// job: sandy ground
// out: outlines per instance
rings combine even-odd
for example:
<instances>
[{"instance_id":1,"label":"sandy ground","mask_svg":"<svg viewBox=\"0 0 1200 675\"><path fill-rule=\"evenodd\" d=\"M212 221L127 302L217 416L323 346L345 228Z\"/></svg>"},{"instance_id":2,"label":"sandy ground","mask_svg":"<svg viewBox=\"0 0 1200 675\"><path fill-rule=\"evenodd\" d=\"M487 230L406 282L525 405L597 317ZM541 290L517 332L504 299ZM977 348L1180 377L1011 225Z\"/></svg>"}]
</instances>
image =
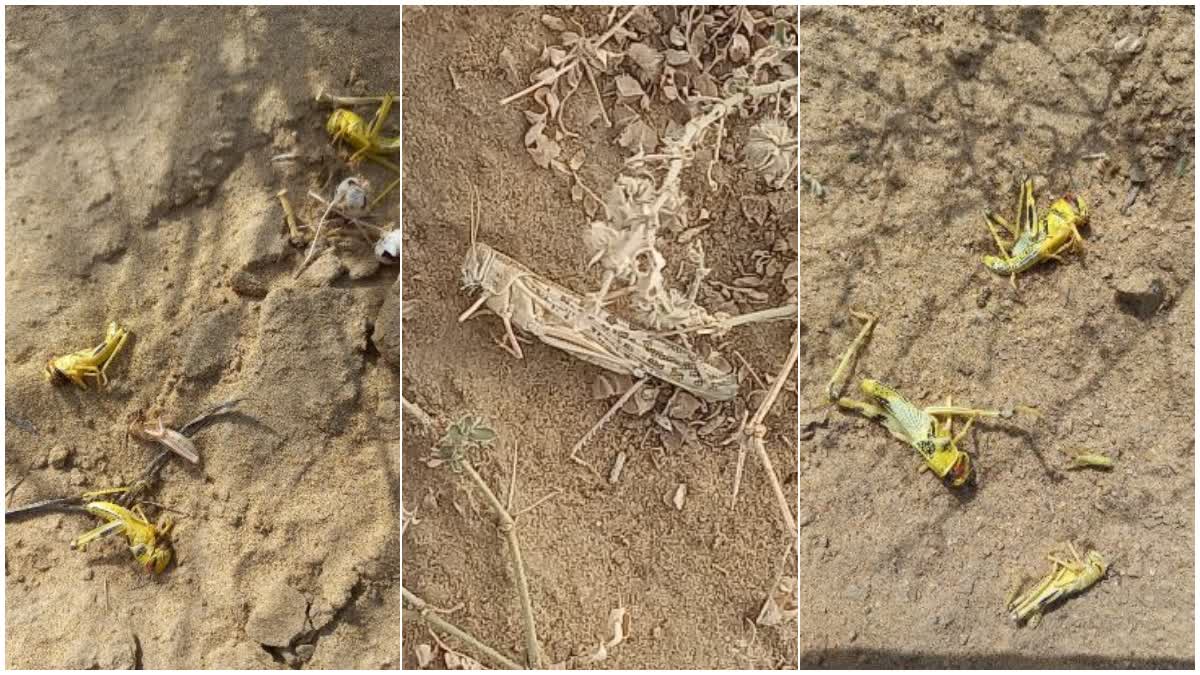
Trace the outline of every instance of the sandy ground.
<instances>
[{"instance_id":1,"label":"sandy ground","mask_svg":"<svg viewBox=\"0 0 1200 675\"><path fill-rule=\"evenodd\" d=\"M822 200L806 192L801 205L801 664L813 666L1026 667L1190 667L1194 657L1194 332L1194 12L1188 8L801 9L801 169L828 189ZM986 407L1033 405L1042 413L977 426L963 442L981 469L976 491L960 496L917 468L918 456L874 422L824 406L824 386L838 357L859 330L850 308L877 312L881 321L858 363L856 377L880 378L925 406L952 394L956 402ZM1016 177L1035 174L1040 206L1070 190L1092 205L1085 257L1072 253L1020 276L1018 292L979 262L996 248L980 214L987 207L1012 215ZM1109 575L1091 590L1048 613L1037 629L1013 626L1004 612L1005 593L1021 575L1041 577L1050 547L1069 539L1104 553ZM1112 472L1063 470L1073 448L1087 448L1117 458ZM1112 47L1126 35L1145 40L1125 54ZM1127 212L1121 211L1134 180L1141 190ZM1084 158L1107 152L1107 161Z\"/></svg>"},{"instance_id":2,"label":"sandy ground","mask_svg":"<svg viewBox=\"0 0 1200 675\"><path fill-rule=\"evenodd\" d=\"M148 443L123 440L127 418L139 412L181 423L216 402L246 396L238 414L221 419L196 436L201 466L173 462L151 501L173 510L176 563L161 577L149 578L116 537L80 553L68 542L97 523L90 515L54 515L6 525L6 666L13 668L399 668L398 359L398 288L396 268L380 268L362 240L323 254L297 281L291 278L304 252L290 246L276 192L287 187L303 221L316 218L307 189L329 193L348 171L323 132L329 109L312 101L320 89L365 95L398 89L400 9L13 9L7 9L6 76L6 483L9 506L130 482L156 452ZM53 388L41 376L47 358L96 344L111 319L131 329L132 338L110 368L108 389ZM271 156L293 151L301 160L272 163ZM398 195L378 210L395 214ZM372 182L387 175L364 166ZM146 505L152 519L163 509Z\"/></svg>"},{"instance_id":3,"label":"sandy ground","mask_svg":"<svg viewBox=\"0 0 1200 675\"><path fill-rule=\"evenodd\" d=\"M469 181L478 186L483 202L480 238L578 293L598 288L600 272L587 269L581 234L590 219L557 175L534 164L521 142L528 125L522 111L539 109L527 99L506 107L497 102L526 85L544 45L558 41L539 19L543 11L580 23L592 36L604 32L606 9L406 9L404 16L404 351L404 395L444 425L468 413L487 417L501 441L481 458L481 474L504 500L515 457L517 476L515 511L555 495L517 521L546 663L605 668L796 667L795 621L754 631L752 624L774 579L795 573L795 555L784 555L790 539L761 469L750 456L737 505L729 505L738 446L720 444L730 431L681 447L664 445L651 418L620 414L585 447L582 455L606 474L621 450L630 457L616 485L567 460L570 448L609 406L590 395L600 369L536 341L523 346L525 358L517 361L492 341L502 330L494 315L456 323L473 299L460 291L460 267L469 243ZM425 463L438 436L406 415L403 455L404 507L418 516L403 535L403 586L435 606L459 609L446 617L496 648L514 656L522 653L522 629L507 551L485 502L467 478ZM703 235L713 278L730 284L750 254L795 236L795 177L781 190L769 191L734 161L717 163L718 192L705 189L701 171L690 169L684 183L693 214L706 207L714 223ZM613 144L616 131L586 117L596 98L586 83L565 106L564 118L588 156L580 172L594 190L610 185L624 153ZM697 341L701 348L717 347L736 364L735 349L763 377L780 370L795 324L781 322L733 330L721 342ZM767 420L766 446L788 494L795 497L795 393L791 379ZM631 636L595 665L573 656L592 653L608 636L607 617L617 607L628 608ZM420 644L442 653L420 621L404 622L404 667L417 667ZM748 123L732 123L727 147L744 143ZM778 277L769 285L769 307L787 300ZM679 483L689 487L682 512L669 501ZM745 403L709 407L709 414L736 415ZM513 78L500 57L506 48L514 59ZM673 241L664 253L670 261L681 254ZM656 102L651 113L669 113Z\"/></svg>"}]
</instances>

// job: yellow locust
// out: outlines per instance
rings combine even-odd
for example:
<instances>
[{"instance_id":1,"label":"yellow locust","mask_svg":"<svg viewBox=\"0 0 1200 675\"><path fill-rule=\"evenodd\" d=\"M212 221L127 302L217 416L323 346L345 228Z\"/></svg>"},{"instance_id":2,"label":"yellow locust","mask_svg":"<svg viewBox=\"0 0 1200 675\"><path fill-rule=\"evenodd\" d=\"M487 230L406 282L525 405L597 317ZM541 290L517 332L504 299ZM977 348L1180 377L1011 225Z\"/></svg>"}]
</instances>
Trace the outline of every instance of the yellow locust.
<instances>
[{"instance_id":1,"label":"yellow locust","mask_svg":"<svg viewBox=\"0 0 1200 675\"><path fill-rule=\"evenodd\" d=\"M1025 271L1048 259L1061 260L1059 254L1074 245L1083 248L1083 240L1077 228L1089 222L1089 212L1082 198L1069 193L1051 204L1047 211L1038 218L1033 193L1033 181L1026 177L1023 181L1019 192L1017 208L1017 222L1015 226L989 210L985 210L984 217L999 249L1000 256L985 256L981 259L986 267L999 274L1008 274L1015 290L1017 274ZM996 226L1006 229L1012 236L1011 253L1007 248Z\"/></svg>"},{"instance_id":2,"label":"yellow locust","mask_svg":"<svg viewBox=\"0 0 1200 675\"><path fill-rule=\"evenodd\" d=\"M894 437L912 446L921 456L926 467L953 488L959 488L974 480L974 474L970 454L958 449L957 444L968 431L977 417L1008 416L1005 412L954 406L948 401L946 406L918 407L893 389L873 379L863 379L860 385L861 391L869 397L866 402L838 396L848 374L847 368L870 333L876 321L874 316L851 311L852 315L865 322L859 334L843 355L826 388L828 399L843 408L857 411L867 417L880 420ZM964 417L968 422L957 434L953 433L953 417Z\"/></svg>"}]
</instances>

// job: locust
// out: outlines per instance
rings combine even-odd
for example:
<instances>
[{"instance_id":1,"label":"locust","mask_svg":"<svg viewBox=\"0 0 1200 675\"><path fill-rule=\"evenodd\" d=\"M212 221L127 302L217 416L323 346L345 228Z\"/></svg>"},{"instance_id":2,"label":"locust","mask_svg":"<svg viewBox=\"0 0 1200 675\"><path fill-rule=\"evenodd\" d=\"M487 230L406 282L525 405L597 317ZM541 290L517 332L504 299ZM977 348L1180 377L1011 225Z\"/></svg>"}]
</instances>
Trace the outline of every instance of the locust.
<instances>
[{"instance_id":1,"label":"locust","mask_svg":"<svg viewBox=\"0 0 1200 675\"><path fill-rule=\"evenodd\" d=\"M85 377L94 377L100 385L105 386L108 382L106 374L107 368L126 342L128 331L118 326L117 322L111 321L108 326L104 340L94 348L82 350L49 360L45 368L45 379L55 385L69 381L86 390Z\"/></svg>"},{"instance_id":2,"label":"locust","mask_svg":"<svg viewBox=\"0 0 1200 675\"><path fill-rule=\"evenodd\" d=\"M1045 213L1038 217L1033 192L1033 181L1025 176L1019 190L1017 208L1017 221L1015 225L990 210L984 210L984 218L1000 252L999 256L982 256L983 264L995 273L1008 275L1015 290L1017 275L1049 259L1063 261L1059 254L1074 246L1083 251L1083 240L1077 228L1088 223L1090 218L1087 206L1082 198L1069 193L1052 203ZM1012 240L1007 247L997 227L1008 230Z\"/></svg>"},{"instance_id":3,"label":"locust","mask_svg":"<svg viewBox=\"0 0 1200 675\"><path fill-rule=\"evenodd\" d=\"M349 159L352 164L363 159L368 159L400 175L400 167L385 156L398 154L400 150L400 137L384 137L381 132L395 98L393 94L385 94L372 120L368 123L358 114L348 108L336 108L327 120L326 130L334 142L344 141L356 149ZM378 194L366 208L370 210L399 184L401 178L397 177Z\"/></svg>"},{"instance_id":4,"label":"locust","mask_svg":"<svg viewBox=\"0 0 1200 675\"><path fill-rule=\"evenodd\" d=\"M485 307L502 319L506 338L499 344L516 358L524 358L514 327L530 334L547 344L609 371L638 378L651 377L667 382L708 400L721 401L733 399L738 391L737 377L706 362L686 347L641 330L600 308L595 308L583 297L544 277L507 255L486 244L477 242L479 216L477 204L472 213L470 248L462 265L462 286L469 291L481 291L480 297L457 318L460 324Z\"/></svg>"},{"instance_id":5,"label":"locust","mask_svg":"<svg viewBox=\"0 0 1200 675\"><path fill-rule=\"evenodd\" d=\"M103 519L105 523L74 539L70 548L82 551L90 544L100 538L116 533L124 534L128 541L129 550L136 560L147 572L162 573L170 563L172 552L169 536L174 524L168 517L161 518L157 524L151 524L139 506L135 505L130 509L113 502L96 498L117 493L128 495L131 489L122 487L86 492L82 496L51 499L7 510L5 514L6 521L18 519L51 511L85 512Z\"/></svg>"},{"instance_id":6,"label":"locust","mask_svg":"<svg viewBox=\"0 0 1200 675\"><path fill-rule=\"evenodd\" d=\"M1080 558L1072 543L1068 542L1067 546L1071 555L1071 560L1063 560L1052 552L1048 557L1053 564L1052 570L1038 583L1019 595L1015 592L1010 594L1006 604L1011 620L1018 624L1024 621L1032 628L1036 627L1040 622L1043 611L1059 600L1082 593L1106 575L1107 566L1101 554L1094 550L1089 550L1084 559Z\"/></svg>"},{"instance_id":7,"label":"locust","mask_svg":"<svg viewBox=\"0 0 1200 675\"><path fill-rule=\"evenodd\" d=\"M168 537L173 525L171 520L164 516L157 525L150 523L139 507L134 506L132 511L110 501L90 501L82 506L85 511L107 521L102 525L71 541L71 548L83 551L89 543L101 537L114 533L123 533L127 538L131 554L147 571L161 574L169 564L172 557L172 551ZM115 491L125 491L121 488Z\"/></svg>"},{"instance_id":8,"label":"locust","mask_svg":"<svg viewBox=\"0 0 1200 675\"><path fill-rule=\"evenodd\" d=\"M974 481L976 475L970 454L959 449L958 444L978 417L1008 417L1010 412L954 406L950 400L943 406L919 407L890 387L874 379L861 380L860 389L868 397L867 401L855 400L838 395L850 373L850 365L869 336L877 320L875 316L851 310L851 315L865 323L859 334L841 357L826 388L827 399L842 408L858 412L869 418L879 420L894 437L912 446L924 461L923 469L927 468L952 488L959 488ZM956 435L953 429L954 417L966 418L966 423Z\"/></svg>"}]
</instances>

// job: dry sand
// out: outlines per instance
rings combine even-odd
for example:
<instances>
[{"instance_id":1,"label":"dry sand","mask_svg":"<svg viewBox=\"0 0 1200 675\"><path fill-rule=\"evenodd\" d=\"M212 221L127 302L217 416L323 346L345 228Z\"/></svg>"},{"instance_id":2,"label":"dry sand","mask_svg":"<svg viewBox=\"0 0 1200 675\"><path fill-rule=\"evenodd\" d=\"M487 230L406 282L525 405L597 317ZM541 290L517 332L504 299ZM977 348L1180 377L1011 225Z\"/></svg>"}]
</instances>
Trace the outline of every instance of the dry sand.
<instances>
[{"instance_id":1,"label":"dry sand","mask_svg":"<svg viewBox=\"0 0 1200 675\"><path fill-rule=\"evenodd\" d=\"M1194 11L1189 8L801 8L801 168L828 188L823 200L806 194L801 204L801 664L816 667L1190 667L1194 657ZM957 495L928 474L917 474L918 456L874 422L824 406L824 387L837 359L859 330L848 309L875 311L881 322L858 362L857 377L878 377L925 406L952 394L957 403L981 406L1034 405L1042 415L977 425L964 442L981 469L978 489ZM1070 189L1091 205L1085 258L1073 252L1022 275L1018 292L979 262L996 248L980 213L987 207L1012 216L1017 176L1034 173L1042 207ZM1003 609L1006 593L1019 575L1044 575L1048 550L1068 538L1101 551L1111 566L1106 580L1047 614L1037 629L1013 626ZM1069 450L1084 447L1117 459L1111 472L1066 471ZM1140 51L1115 54L1113 44L1126 35L1145 39ZM1122 213L1132 178L1142 181L1135 203ZM1104 151L1108 162L1084 158Z\"/></svg>"},{"instance_id":2,"label":"dry sand","mask_svg":"<svg viewBox=\"0 0 1200 675\"><path fill-rule=\"evenodd\" d=\"M753 623L768 590L779 574L795 575L795 555L784 556L789 537L761 468L751 455L736 507L729 505L738 447L705 440L680 447L665 446L651 417L618 416L581 453L605 474L621 451L630 457L616 485L567 460L570 448L609 406L590 395L600 369L536 341L523 346L525 358L517 361L491 340L503 330L494 315L455 322L473 299L460 291L460 266L468 247L470 180L482 193L483 214L480 238L578 293L599 287L599 270L587 268L582 236L589 219L582 206L571 202L568 184L533 162L521 143L528 125L522 111L541 109L528 99L503 107L497 101L527 85L543 46L559 40L539 19L544 12L578 22L593 36L604 32L607 11L601 8L429 8L406 9L404 19L404 276L405 310L403 367L405 396L445 424L467 413L485 416L501 436L499 444L483 456L481 473L503 500L516 457L516 510L557 491L556 496L517 520L546 662L603 668L703 668L796 667L795 621L754 630ZM522 627L507 552L484 500L465 478L424 462L438 437L405 415L404 507L418 514L404 536L404 587L440 607L462 606L448 618L506 654L522 654ZM700 167L689 169L683 185L693 217L703 207L713 213L712 226L703 235L713 279L731 283L754 250L769 250L778 238L795 240L796 181L772 192L736 161L723 161L713 171L721 190L707 190ZM625 153L613 143L618 131L587 119L596 98L586 81L565 106L564 121L582 137L569 143L587 150L581 174L594 190L612 184ZM777 373L787 354L794 323L782 322L732 330L720 349L736 365L735 350L762 376ZM790 379L767 422L766 446L788 494L795 496L795 381ZM628 608L632 635L595 665L572 655L591 654L608 636L607 617L617 607ZM419 621L405 621L403 665L416 668L418 644L437 647ZM742 147L750 124L732 121L726 148ZM787 300L777 276L767 287L771 307ZM680 512L669 501L680 483L688 484L687 503ZM663 253L671 261L683 257L672 232ZM649 112L661 126L670 110L656 101ZM506 48L514 57L514 79L500 57ZM612 77L603 77L600 86L611 92Z\"/></svg>"},{"instance_id":3,"label":"dry sand","mask_svg":"<svg viewBox=\"0 0 1200 675\"><path fill-rule=\"evenodd\" d=\"M329 108L313 102L319 90L371 95L398 88L400 9L81 9L9 8L7 19L6 384L6 472L10 506L124 483L136 477L156 449L124 437L127 417L141 411L180 423L218 401L245 396L239 414L221 419L195 437L203 462L198 468L173 461L152 500L174 510L176 564L153 580L133 563L119 536L78 553L67 545L96 521L80 514L52 515L6 526L6 666L13 668L399 668L398 403L398 285L395 267L380 268L363 241L323 255L296 281L291 280L303 252L289 245L276 190L287 187L304 221L314 219L316 205L302 195L311 188L328 195L347 170L323 132ZM95 344L110 319L129 327L133 337L110 368L108 389L51 387L41 377L46 358ZM272 155L301 152L299 162L271 163ZM388 177L373 167L362 168L378 186ZM396 214L395 195L378 212Z\"/></svg>"}]
</instances>

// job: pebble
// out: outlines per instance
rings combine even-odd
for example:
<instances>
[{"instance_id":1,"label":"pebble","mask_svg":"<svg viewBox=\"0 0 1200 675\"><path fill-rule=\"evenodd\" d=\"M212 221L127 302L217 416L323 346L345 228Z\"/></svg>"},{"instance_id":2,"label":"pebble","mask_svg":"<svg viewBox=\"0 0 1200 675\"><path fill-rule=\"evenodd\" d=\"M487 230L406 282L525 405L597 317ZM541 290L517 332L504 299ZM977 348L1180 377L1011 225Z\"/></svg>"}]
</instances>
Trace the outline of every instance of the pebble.
<instances>
[{"instance_id":1,"label":"pebble","mask_svg":"<svg viewBox=\"0 0 1200 675\"><path fill-rule=\"evenodd\" d=\"M1165 286L1159 278L1147 269L1140 269L1122 278L1117 282L1115 290L1115 298L1118 305L1123 311L1145 319L1155 313L1162 303L1165 297Z\"/></svg>"},{"instance_id":2,"label":"pebble","mask_svg":"<svg viewBox=\"0 0 1200 675\"><path fill-rule=\"evenodd\" d=\"M54 446L49 453L48 460L49 464L56 469L63 470L69 466L73 455L73 450L67 446L59 444Z\"/></svg>"}]
</instances>

